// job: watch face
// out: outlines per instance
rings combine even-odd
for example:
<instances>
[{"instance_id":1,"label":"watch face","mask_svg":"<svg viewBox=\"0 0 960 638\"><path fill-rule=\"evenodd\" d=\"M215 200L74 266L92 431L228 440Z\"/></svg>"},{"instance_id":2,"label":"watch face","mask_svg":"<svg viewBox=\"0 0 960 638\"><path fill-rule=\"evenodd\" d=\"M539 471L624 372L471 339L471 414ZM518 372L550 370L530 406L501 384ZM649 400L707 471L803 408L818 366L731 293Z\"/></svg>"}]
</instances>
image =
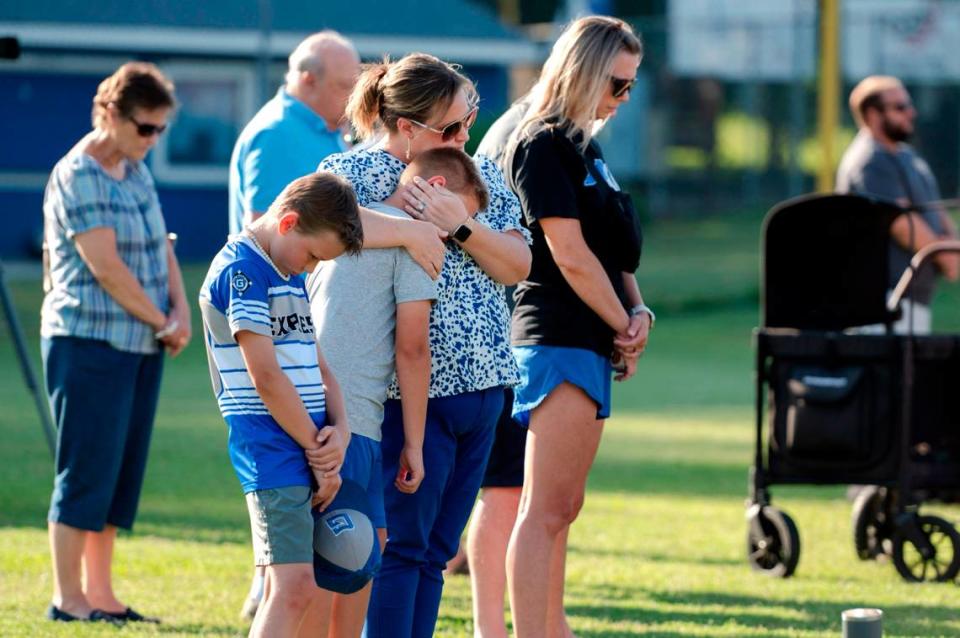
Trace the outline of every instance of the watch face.
<instances>
[{"instance_id":1,"label":"watch face","mask_svg":"<svg viewBox=\"0 0 960 638\"><path fill-rule=\"evenodd\" d=\"M462 224L456 228L453 234L454 239L461 242L466 240L472 234L472 230L464 224Z\"/></svg>"}]
</instances>

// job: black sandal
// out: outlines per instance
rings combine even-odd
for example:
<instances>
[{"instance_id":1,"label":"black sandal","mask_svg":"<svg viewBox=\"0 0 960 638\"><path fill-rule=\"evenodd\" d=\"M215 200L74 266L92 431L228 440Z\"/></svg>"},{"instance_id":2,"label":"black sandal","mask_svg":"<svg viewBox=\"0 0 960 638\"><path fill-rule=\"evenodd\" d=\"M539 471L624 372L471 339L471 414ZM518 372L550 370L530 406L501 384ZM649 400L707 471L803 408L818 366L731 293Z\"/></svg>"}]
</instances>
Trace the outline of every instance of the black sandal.
<instances>
[{"instance_id":1,"label":"black sandal","mask_svg":"<svg viewBox=\"0 0 960 638\"><path fill-rule=\"evenodd\" d=\"M60 622L103 622L117 626L122 626L126 623L124 618L96 609L92 610L88 617L82 618L68 613L51 604L47 610L46 617L50 620Z\"/></svg>"},{"instance_id":2,"label":"black sandal","mask_svg":"<svg viewBox=\"0 0 960 638\"><path fill-rule=\"evenodd\" d=\"M129 607L128 607L122 612L104 612L104 613L117 620L125 622L138 622L154 624L160 624L161 622L160 618L150 617L146 617Z\"/></svg>"}]
</instances>

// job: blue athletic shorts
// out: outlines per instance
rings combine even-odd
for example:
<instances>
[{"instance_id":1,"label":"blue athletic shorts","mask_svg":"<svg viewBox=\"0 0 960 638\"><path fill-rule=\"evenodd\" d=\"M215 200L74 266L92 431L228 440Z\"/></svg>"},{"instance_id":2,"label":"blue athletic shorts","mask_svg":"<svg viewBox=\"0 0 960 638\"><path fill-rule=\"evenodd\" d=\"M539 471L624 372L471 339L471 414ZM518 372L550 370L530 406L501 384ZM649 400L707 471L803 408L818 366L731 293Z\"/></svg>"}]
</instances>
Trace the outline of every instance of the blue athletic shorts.
<instances>
[{"instance_id":1,"label":"blue athletic shorts","mask_svg":"<svg viewBox=\"0 0 960 638\"><path fill-rule=\"evenodd\" d=\"M610 416L612 376L612 365L610 359L587 349L537 345L533 346L514 346L512 350L520 372L520 384L514 388L515 397L512 414L515 420L525 427L529 426L530 412L540 404L561 383L568 382L580 388L597 403L597 419L604 419Z\"/></svg>"},{"instance_id":2,"label":"blue athletic shorts","mask_svg":"<svg viewBox=\"0 0 960 638\"><path fill-rule=\"evenodd\" d=\"M371 508L371 521L375 528L386 528L386 521L382 472L383 465L380 442L365 436L353 433L345 455L345 459L340 473L342 478L352 480L366 489Z\"/></svg>"}]
</instances>

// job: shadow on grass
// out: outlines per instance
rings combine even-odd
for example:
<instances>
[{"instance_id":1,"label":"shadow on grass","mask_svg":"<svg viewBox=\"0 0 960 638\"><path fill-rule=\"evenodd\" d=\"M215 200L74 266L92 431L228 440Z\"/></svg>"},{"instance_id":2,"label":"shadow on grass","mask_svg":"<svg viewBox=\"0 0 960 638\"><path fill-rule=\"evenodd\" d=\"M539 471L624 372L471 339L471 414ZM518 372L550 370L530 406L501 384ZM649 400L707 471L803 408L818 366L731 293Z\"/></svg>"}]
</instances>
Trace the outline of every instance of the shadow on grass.
<instances>
[{"instance_id":1,"label":"shadow on grass","mask_svg":"<svg viewBox=\"0 0 960 638\"><path fill-rule=\"evenodd\" d=\"M613 492L654 495L669 495L726 500L732 498L743 499L747 496L749 463L738 464L642 459L638 460L604 458L596 463L590 473L587 488L588 492ZM835 500L838 495L838 488L830 486L790 486L788 493L791 498L802 498L808 500Z\"/></svg>"},{"instance_id":2,"label":"shadow on grass","mask_svg":"<svg viewBox=\"0 0 960 638\"><path fill-rule=\"evenodd\" d=\"M167 624L165 623L155 627L154 632L158 634L179 634L205 636L229 636L233 637L245 635L246 632L238 626L228 626L224 625L216 626L195 623L187 624Z\"/></svg>"},{"instance_id":3,"label":"shadow on grass","mask_svg":"<svg viewBox=\"0 0 960 638\"><path fill-rule=\"evenodd\" d=\"M867 600L852 598L830 601L778 600L762 597L732 594L692 592L673 593L628 587L617 596L611 596L609 591L584 591L587 596L606 599L608 603L602 606L574 602L566 606L568 614L612 622L634 622L648 625L684 622L707 628L735 622L748 627L775 630L770 636L782 635L784 630L823 631L839 632L841 625L841 612L852 608L876 606ZM913 605L902 604L883 606L885 634L915 636L956 635L956 611L954 606ZM652 628L638 635L675 636L689 636L688 631L682 634ZM583 630L577 633L583 636L612 636L609 630ZM713 635L706 629L702 636Z\"/></svg>"}]
</instances>

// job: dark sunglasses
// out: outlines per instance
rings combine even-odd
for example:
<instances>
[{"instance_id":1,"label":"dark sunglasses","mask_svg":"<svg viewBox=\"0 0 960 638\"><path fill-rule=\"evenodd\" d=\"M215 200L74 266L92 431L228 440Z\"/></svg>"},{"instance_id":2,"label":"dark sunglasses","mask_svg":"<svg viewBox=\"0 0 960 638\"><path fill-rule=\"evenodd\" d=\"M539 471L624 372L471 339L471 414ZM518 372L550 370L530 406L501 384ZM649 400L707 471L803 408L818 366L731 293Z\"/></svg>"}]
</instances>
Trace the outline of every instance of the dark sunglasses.
<instances>
[{"instance_id":1,"label":"dark sunglasses","mask_svg":"<svg viewBox=\"0 0 960 638\"><path fill-rule=\"evenodd\" d=\"M619 78L611 75L612 94L614 98L619 98L632 89L636 82L636 78L628 79Z\"/></svg>"},{"instance_id":2,"label":"dark sunglasses","mask_svg":"<svg viewBox=\"0 0 960 638\"><path fill-rule=\"evenodd\" d=\"M913 104L908 101L906 102L901 102L885 104L884 108L894 110L900 112L905 112L913 108Z\"/></svg>"},{"instance_id":3,"label":"dark sunglasses","mask_svg":"<svg viewBox=\"0 0 960 638\"><path fill-rule=\"evenodd\" d=\"M454 138L460 133L461 129L468 130L472 127L476 120L478 111L478 106L473 106L470 110L464 117L445 125L438 129L409 118L410 122L427 130L440 134L443 141L445 142Z\"/></svg>"},{"instance_id":4,"label":"dark sunglasses","mask_svg":"<svg viewBox=\"0 0 960 638\"><path fill-rule=\"evenodd\" d=\"M160 135L167 129L167 125L158 125L141 123L131 116L126 117L134 124L135 124L138 135L142 137L150 137L155 134Z\"/></svg>"}]
</instances>

